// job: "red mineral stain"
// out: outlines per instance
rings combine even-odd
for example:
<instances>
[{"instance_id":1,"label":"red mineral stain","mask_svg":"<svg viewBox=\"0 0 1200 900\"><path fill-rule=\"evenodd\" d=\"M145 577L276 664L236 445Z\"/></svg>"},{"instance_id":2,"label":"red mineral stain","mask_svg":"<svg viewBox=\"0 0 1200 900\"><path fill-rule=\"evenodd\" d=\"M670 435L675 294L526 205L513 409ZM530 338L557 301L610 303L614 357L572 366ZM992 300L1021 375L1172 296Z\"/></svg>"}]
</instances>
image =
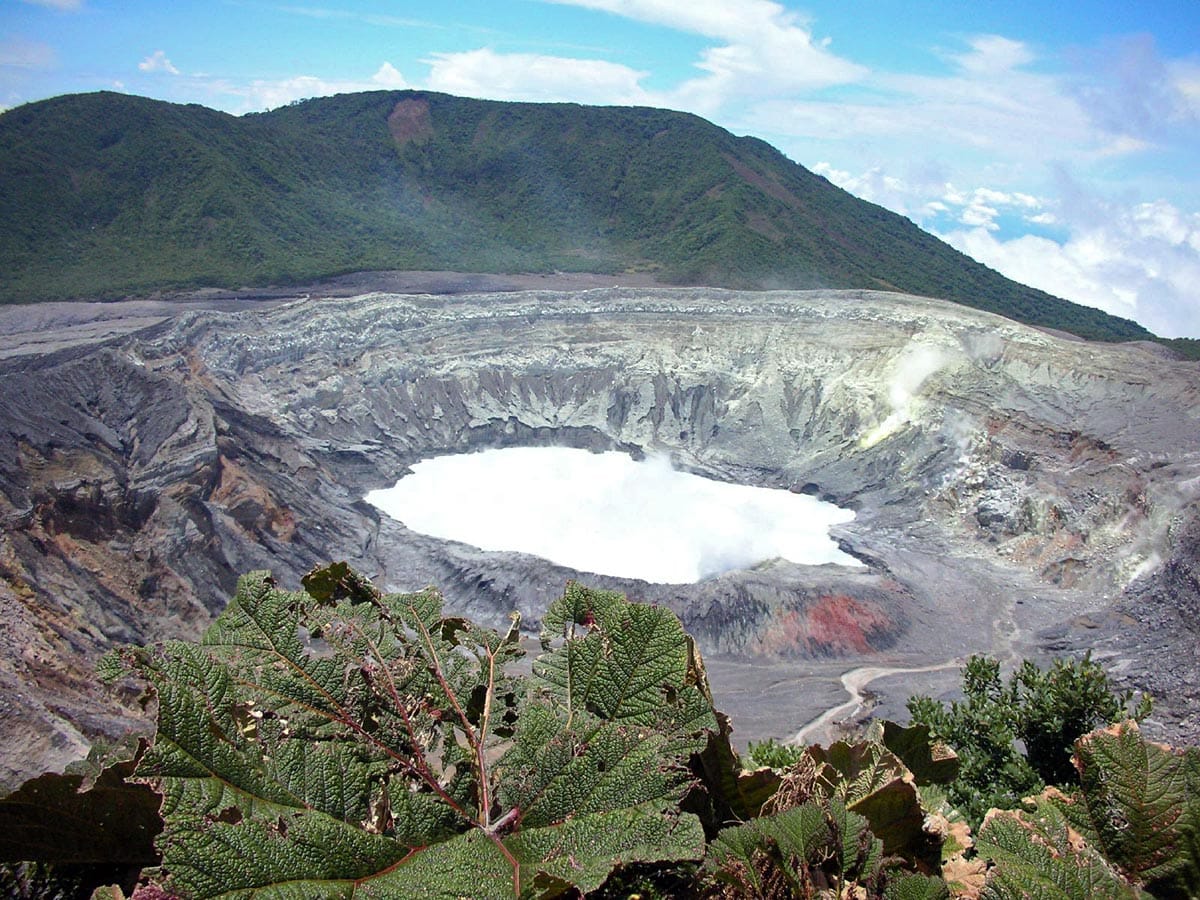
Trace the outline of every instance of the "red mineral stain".
<instances>
[{"instance_id":1,"label":"red mineral stain","mask_svg":"<svg viewBox=\"0 0 1200 900\"><path fill-rule=\"evenodd\" d=\"M808 636L803 613L791 610L777 612L767 627L756 639L752 653L764 655L793 655L807 646Z\"/></svg>"},{"instance_id":2,"label":"red mineral stain","mask_svg":"<svg viewBox=\"0 0 1200 900\"><path fill-rule=\"evenodd\" d=\"M844 594L822 595L804 610L778 610L751 647L751 653L766 655L789 655L822 656L873 652L876 648L871 645L869 637L873 632L889 630L894 626L886 614L875 604L870 601L856 599Z\"/></svg>"},{"instance_id":3,"label":"red mineral stain","mask_svg":"<svg viewBox=\"0 0 1200 900\"><path fill-rule=\"evenodd\" d=\"M841 594L821 596L814 605L807 610L807 622L810 646L814 652L835 653L855 652L865 653L873 650L867 636L872 630L889 628L890 623L886 615L875 605Z\"/></svg>"}]
</instances>

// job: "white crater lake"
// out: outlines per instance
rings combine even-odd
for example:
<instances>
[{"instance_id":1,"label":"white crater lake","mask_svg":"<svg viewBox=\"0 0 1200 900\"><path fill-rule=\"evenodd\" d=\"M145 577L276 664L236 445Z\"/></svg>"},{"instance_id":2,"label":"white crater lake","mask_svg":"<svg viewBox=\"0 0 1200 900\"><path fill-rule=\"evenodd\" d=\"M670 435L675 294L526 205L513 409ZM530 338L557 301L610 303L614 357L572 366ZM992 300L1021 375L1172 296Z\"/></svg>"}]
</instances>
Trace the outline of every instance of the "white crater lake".
<instances>
[{"instance_id":1,"label":"white crater lake","mask_svg":"<svg viewBox=\"0 0 1200 900\"><path fill-rule=\"evenodd\" d=\"M534 555L580 571L664 583L691 583L727 571L746 568L779 557L799 564L862 565L839 549L828 533L831 526L853 520L854 513L812 497L783 490L729 484L674 470L664 456L640 462L621 452L594 453L579 449L538 447L498 449L427 459L416 464L391 488L370 491L364 499L413 531L494 551L515 551Z\"/></svg>"}]
</instances>

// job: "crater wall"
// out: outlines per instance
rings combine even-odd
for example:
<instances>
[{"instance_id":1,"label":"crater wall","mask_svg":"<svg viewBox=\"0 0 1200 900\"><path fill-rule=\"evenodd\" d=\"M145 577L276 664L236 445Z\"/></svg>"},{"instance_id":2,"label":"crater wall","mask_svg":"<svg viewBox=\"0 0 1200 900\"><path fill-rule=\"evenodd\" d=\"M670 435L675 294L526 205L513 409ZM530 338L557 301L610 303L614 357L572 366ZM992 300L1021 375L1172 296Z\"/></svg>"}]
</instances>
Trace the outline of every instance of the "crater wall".
<instances>
[{"instance_id":1,"label":"crater wall","mask_svg":"<svg viewBox=\"0 0 1200 900\"><path fill-rule=\"evenodd\" d=\"M708 654L753 679L768 671L812 689L778 690L752 718L757 730L786 735L821 707L840 673L864 660L914 668L984 651L1013 657L1088 646L1086 623L1118 609L1147 635L1157 626L1137 619L1147 592L1169 607L1176 583L1163 575L1186 562L1200 476L1200 379L1195 368L1138 345L1096 345L1057 337L959 306L906 296L857 292L768 293L607 289L571 293L521 292L444 297L372 294L232 312L190 311L126 334L104 334L57 349L42 334L37 351L5 360L0 413L0 594L10 626L0 633L0 707L10 771L75 755L96 735L113 735L141 715L135 697L98 693L89 667L111 643L196 635L225 602L240 571L268 567L289 587L314 563L343 558L390 590L439 585L454 609L498 624L516 607L531 628L569 577L616 588L676 610ZM360 500L423 457L484 447L537 444L669 453L677 466L719 479L817 493L856 510L858 518L835 536L867 569L796 566L778 561L692 585L655 585L573 572L532 557L491 553L414 534ZM1194 728L1181 710L1196 696L1197 665L1187 664L1158 723L1167 731ZM1136 687L1155 682L1141 655L1109 642L1112 667Z\"/></svg>"}]
</instances>

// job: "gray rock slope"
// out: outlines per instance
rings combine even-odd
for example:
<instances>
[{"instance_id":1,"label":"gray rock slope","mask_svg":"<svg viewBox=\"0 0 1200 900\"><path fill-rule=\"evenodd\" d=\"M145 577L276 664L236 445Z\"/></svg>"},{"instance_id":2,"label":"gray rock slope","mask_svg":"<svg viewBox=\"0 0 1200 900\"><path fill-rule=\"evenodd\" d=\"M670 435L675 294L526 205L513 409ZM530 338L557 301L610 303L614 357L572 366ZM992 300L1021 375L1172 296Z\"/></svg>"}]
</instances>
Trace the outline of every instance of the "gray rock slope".
<instances>
[{"instance_id":1,"label":"gray rock slope","mask_svg":"<svg viewBox=\"0 0 1200 900\"><path fill-rule=\"evenodd\" d=\"M728 701L741 737L789 734L839 698L838 676L854 666L925 667L984 651L1011 658L1094 648L1120 679L1161 696L1155 726L1172 738L1195 738L1200 661L1195 657L1200 474L1200 369L1142 345L1098 345L1051 335L964 307L900 295L856 292L738 293L696 289L606 289L567 293L540 291L454 296L375 294L230 311L161 312L123 327L52 327L6 345L0 415L0 776L9 781L78 756L96 737L112 737L143 720L137 695L98 688L90 667L113 643L197 635L228 598L241 571L269 567L286 587L322 560L344 559L391 590L440 585L453 609L498 625L516 608L530 627L570 577L674 608L709 657L718 698ZM692 585L659 585L576 573L532 557L483 551L414 534L361 501L423 457L486 447L542 444L669 453L679 467L720 479L818 493L858 512L835 536L867 568L807 567L775 561ZM892 678L878 702L892 715L915 682ZM951 668L922 688L946 690L957 677Z\"/></svg>"}]
</instances>

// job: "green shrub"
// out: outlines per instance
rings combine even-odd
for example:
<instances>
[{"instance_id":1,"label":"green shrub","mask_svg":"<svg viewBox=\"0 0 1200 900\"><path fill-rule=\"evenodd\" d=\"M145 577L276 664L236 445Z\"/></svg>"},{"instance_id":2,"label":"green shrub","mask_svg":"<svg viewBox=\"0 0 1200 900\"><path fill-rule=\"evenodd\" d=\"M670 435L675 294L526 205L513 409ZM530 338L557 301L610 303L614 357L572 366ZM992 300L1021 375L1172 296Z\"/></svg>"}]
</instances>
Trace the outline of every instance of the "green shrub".
<instances>
[{"instance_id":1,"label":"green shrub","mask_svg":"<svg viewBox=\"0 0 1200 900\"><path fill-rule=\"evenodd\" d=\"M1129 717L1139 720L1149 714L1150 700L1145 696L1131 709L1132 694L1116 692L1105 671L1087 655L1081 660L1057 660L1047 672L1026 660L1005 684L997 660L973 655L962 671L963 700L946 704L921 695L910 698L907 705L913 722L927 725L933 733L954 748L961 761L961 775L949 788L950 800L977 825L990 808L1011 809L1024 797L1038 792L1048 784L1063 786L1077 783L1078 776L1070 758L1075 740L1093 729Z\"/></svg>"},{"instance_id":2,"label":"green shrub","mask_svg":"<svg viewBox=\"0 0 1200 900\"><path fill-rule=\"evenodd\" d=\"M438 593L382 594L341 564L309 573L304 594L279 591L265 572L243 577L236 596L198 645L172 641L155 650L125 649L107 665L112 672L126 666L150 682L159 698L158 735L137 770L163 793L165 829L159 843L166 886L188 896L317 896L458 897L486 888L496 896L545 896L594 891L621 864L700 859L705 839L699 819L678 806L694 781L685 764L716 724L708 699L692 678L690 642L670 611L629 603L620 595L571 586L545 615L544 648L528 679L510 674L508 665L522 654L516 620L504 635L443 614Z\"/></svg>"},{"instance_id":3,"label":"green shrub","mask_svg":"<svg viewBox=\"0 0 1200 900\"><path fill-rule=\"evenodd\" d=\"M804 752L804 747L784 744L773 737L757 742L753 741L749 742L747 750L748 761L754 766L764 766L776 769L785 769L791 767L800 759Z\"/></svg>"}]
</instances>

